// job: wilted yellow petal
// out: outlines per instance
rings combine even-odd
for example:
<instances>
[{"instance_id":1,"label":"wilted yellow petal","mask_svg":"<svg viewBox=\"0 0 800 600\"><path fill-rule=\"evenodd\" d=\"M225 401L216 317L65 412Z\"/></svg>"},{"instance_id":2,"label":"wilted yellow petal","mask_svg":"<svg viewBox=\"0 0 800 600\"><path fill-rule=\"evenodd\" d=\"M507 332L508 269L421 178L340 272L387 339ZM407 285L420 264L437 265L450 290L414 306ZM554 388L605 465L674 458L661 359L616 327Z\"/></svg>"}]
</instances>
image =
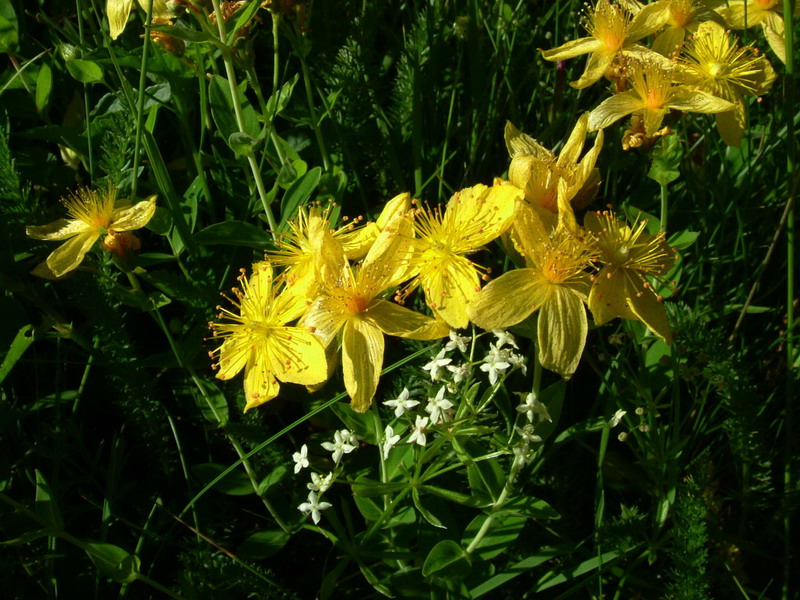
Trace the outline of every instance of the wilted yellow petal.
<instances>
[{"instance_id":1,"label":"wilted yellow petal","mask_svg":"<svg viewBox=\"0 0 800 600\"><path fill-rule=\"evenodd\" d=\"M60 277L66 273L78 267L82 261L85 255L92 247L99 237L99 232L95 230L89 230L71 238L51 253L46 260L46 264L56 277Z\"/></svg>"},{"instance_id":2,"label":"wilted yellow petal","mask_svg":"<svg viewBox=\"0 0 800 600\"><path fill-rule=\"evenodd\" d=\"M117 232L134 230L144 227L150 220L155 213L156 203L156 196L153 195L145 200L137 203L133 205L114 209L109 226L109 228Z\"/></svg>"},{"instance_id":3,"label":"wilted yellow petal","mask_svg":"<svg viewBox=\"0 0 800 600\"><path fill-rule=\"evenodd\" d=\"M643 323L654 333L663 339L668 344L672 343L672 333L663 304L651 290L645 288L645 279L640 275L634 274L626 279L627 290L626 294L629 299L629 305L636 316Z\"/></svg>"},{"instance_id":4,"label":"wilted yellow petal","mask_svg":"<svg viewBox=\"0 0 800 600\"><path fill-rule=\"evenodd\" d=\"M133 5L133 0L107 0L106 5L106 12L108 16L109 24L109 34L112 39L116 39L124 30L127 24L128 18Z\"/></svg>"},{"instance_id":5,"label":"wilted yellow petal","mask_svg":"<svg viewBox=\"0 0 800 600\"><path fill-rule=\"evenodd\" d=\"M45 226L30 226L26 227L26 234L30 237L41 240L56 241L64 240L89 230L90 226L82 221L73 219L60 219Z\"/></svg>"},{"instance_id":6,"label":"wilted yellow petal","mask_svg":"<svg viewBox=\"0 0 800 600\"><path fill-rule=\"evenodd\" d=\"M533 269L516 269L507 272L489 283L475 297L468 307L468 313L470 320L478 326L486 330L490 330L509 327L522 321L541 306L546 298L547 287L542 285Z\"/></svg>"},{"instance_id":7,"label":"wilted yellow petal","mask_svg":"<svg viewBox=\"0 0 800 600\"><path fill-rule=\"evenodd\" d=\"M539 311L537 336L539 345L539 359L543 367L558 373L566 379L570 378L576 369L582 354L588 331L586 313L582 301L569 289L554 285L550 290L547 299Z\"/></svg>"},{"instance_id":8,"label":"wilted yellow petal","mask_svg":"<svg viewBox=\"0 0 800 600\"><path fill-rule=\"evenodd\" d=\"M342 363L345 387L351 398L351 406L357 412L365 412L370 406L377 387L383 361L384 347L383 333L375 326L361 319L350 319L344 327L342 339Z\"/></svg>"},{"instance_id":9,"label":"wilted yellow petal","mask_svg":"<svg viewBox=\"0 0 800 600\"><path fill-rule=\"evenodd\" d=\"M319 340L312 333L305 329L297 327L272 328L266 339L267 351L271 368L277 378L281 381L307 385L319 384L327 378L327 368L325 350Z\"/></svg>"},{"instance_id":10,"label":"wilted yellow petal","mask_svg":"<svg viewBox=\"0 0 800 600\"><path fill-rule=\"evenodd\" d=\"M725 143L730 146L739 147L746 128L746 115L744 105L740 104L736 109L716 114L715 117L718 132Z\"/></svg>"},{"instance_id":11,"label":"wilted yellow petal","mask_svg":"<svg viewBox=\"0 0 800 600\"><path fill-rule=\"evenodd\" d=\"M618 120L638 110L642 110L645 106L643 102L632 92L623 92L607 99L590 112L588 124L590 131L595 131L606 127Z\"/></svg>"},{"instance_id":12,"label":"wilted yellow petal","mask_svg":"<svg viewBox=\"0 0 800 600\"><path fill-rule=\"evenodd\" d=\"M450 326L443 321L426 316L391 302L376 298L370 305L364 315L365 319L380 329L384 334L413 339L422 340L436 339L447 336L450 331Z\"/></svg>"},{"instance_id":13,"label":"wilted yellow petal","mask_svg":"<svg viewBox=\"0 0 800 600\"><path fill-rule=\"evenodd\" d=\"M570 41L556 48L545 50L540 49L543 59L550 61L560 61L584 54L589 53L596 53L604 48L604 44L600 41L591 37L585 37L579 39Z\"/></svg>"}]
</instances>

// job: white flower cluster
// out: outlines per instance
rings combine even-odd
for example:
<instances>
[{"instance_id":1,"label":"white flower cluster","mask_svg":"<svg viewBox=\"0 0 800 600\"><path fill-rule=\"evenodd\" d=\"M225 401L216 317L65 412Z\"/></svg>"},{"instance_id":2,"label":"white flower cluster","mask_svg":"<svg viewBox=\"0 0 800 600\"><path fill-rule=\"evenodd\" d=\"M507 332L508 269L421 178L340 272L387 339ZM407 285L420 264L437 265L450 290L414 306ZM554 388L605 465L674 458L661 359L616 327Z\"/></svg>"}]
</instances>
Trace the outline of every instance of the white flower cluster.
<instances>
[{"instance_id":1,"label":"white flower cluster","mask_svg":"<svg viewBox=\"0 0 800 600\"><path fill-rule=\"evenodd\" d=\"M495 385L500 375L510 368L515 367L519 368L524 376L527 372L527 368L524 356L515 352L518 348L513 335L504 330L493 330L492 332L497 339L496 343L490 345L489 353L485 356L479 370L487 373L491 385Z\"/></svg>"},{"instance_id":2,"label":"white flower cluster","mask_svg":"<svg viewBox=\"0 0 800 600\"><path fill-rule=\"evenodd\" d=\"M451 410L455 405L446 396L448 389L447 385L442 385L434 396L427 399L425 410L430 416L416 415L407 443L416 443L422 446L426 446L427 440L426 433L429 426L452 419ZM409 390L405 387L397 398L384 401L383 404L393 409L396 418L400 418L408 412L411 417L410 410L421 403L417 400L411 399ZM387 460L390 450L400 441L401 436L395 433L393 426L388 425L385 430L381 444L382 457Z\"/></svg>"}]
</instances>

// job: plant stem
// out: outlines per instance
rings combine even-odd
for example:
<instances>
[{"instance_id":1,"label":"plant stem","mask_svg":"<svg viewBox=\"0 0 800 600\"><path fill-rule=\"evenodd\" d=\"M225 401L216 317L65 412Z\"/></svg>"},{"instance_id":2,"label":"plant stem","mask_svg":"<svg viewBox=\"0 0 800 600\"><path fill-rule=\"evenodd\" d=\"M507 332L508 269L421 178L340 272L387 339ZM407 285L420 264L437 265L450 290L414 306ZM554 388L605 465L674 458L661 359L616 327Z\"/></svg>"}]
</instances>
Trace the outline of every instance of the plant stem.
<instances>
[{"instance_id":1,"label":"plant stem","mask_svg":"<svg viewBox=\"0 0 800 600\"><path fill-rule=\"evenodd\" d=\"M150 35L149 28L152 22L152 18L153 0L148 0L146 12L145 29L145 33L143 41L142 54L136 111L136 126L134 146L134 151L131 176L132 177L130 199L133 204L136 200L136 196L138 183L138 166L140 157L142 137L145 88L149 53L150 39Z\"/></svg>"},{"instance_id":2,"label":"plant stem","mask_svg":"<svg viewBox=\"0 0 800 600\"><path fill-rule=\"evenodd\" d=\"M230 48L226 44L225 22L221 12L219 0L212 0L217 23L220 41L222 45L222 56L231 93L231 99L239 132L246 133L243 113L239 100L239 93ZM277 225L271 210L267 193L254 152L250 147L245 156L250 167L261 202L274 240L276 235Z\"/></svg>"},{"instance_id":3,"label":"plant stem","mask_svg":"<svg viewBox=\"0 0 800 600\"><path fill-rule=\"evenodd\" d=\"M660 186L660 232L664 233L667 231L668 215L668 194L667 185L661 181Z\"/></svg>"}]
</instances>

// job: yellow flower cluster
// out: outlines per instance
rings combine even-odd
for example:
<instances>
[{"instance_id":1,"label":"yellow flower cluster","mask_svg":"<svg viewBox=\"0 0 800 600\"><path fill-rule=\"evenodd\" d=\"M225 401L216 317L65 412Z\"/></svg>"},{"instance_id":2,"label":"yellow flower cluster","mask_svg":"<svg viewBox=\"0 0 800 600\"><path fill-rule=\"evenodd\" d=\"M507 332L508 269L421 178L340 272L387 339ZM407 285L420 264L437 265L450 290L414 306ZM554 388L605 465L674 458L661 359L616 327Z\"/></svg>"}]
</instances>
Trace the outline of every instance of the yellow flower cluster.
<instances>
[{"instance_id":1,"label":"yellow flower cluster","mask_svg":"<svg viewBox=\"0 0 800 600\"><path fill-rule=\"evenodd\" d=\"M590 113L589 128L593 132L631 114L631 127L624 136L623 145L626 149L650 143L669 130L662 127L664 117L672 110L715 114L718 132L727 145L739 146L746 126L745 97L766 94L776 77L769 62L752 46L739 47L738 41L725 27L739 28L762 23L768 41L778 57L785 60L782 16L778 0L732 0L726 5L720 2L696 0L659 0L643 6L635 0L598 0L585 16L585 27L589 35L553 49L540 51L546 60L559 61L583 54L590 54L584 73L572 86L579 89L586 88L604 76L615 83L615 95L605 100ZM652 34L655 38L650 48L642 44Z\"/></svg>"},{"instance_id":2,"label":"yellow flower cluster","mask_svg":"<svg viewBox=\"0 0 800 600\"><path fill-rule=\"evenodd\" d=\"M599 325L616 317L641 320L652 331L670 343L671 334L663 305L647 277L665 274L674 263L674 252L666 245L663 235L647 235L643 221L630 227L609 213L590 214L582 227L576 220L572 205L585 205L595 195L600 178L594 165L603 140L600 132L592 148L581 158L589 120L588 112L582 116L559 157L509 124L505 139L511 155L511 181L496 180L492 186L478 185L457 191L443 208L421 208L404 193L388 201L376 222L333 229L326 210L302 207L275 249L253 267L251 276L240 275L241 289L234 289L233 310L222 309L211 329L224 341L211 355L217 362L219 378L228 379L245 369L246 411L278 395L278 381L317 386L341 363L345 386L355 411L367 411L376 391L383 363L385 335L422 340L441 338L471 322L487 330L515 326L538 310L538 356L543 366L568 378L575 371L585 344L589 323L584 306L588 306ZM472 261L475 252L501 236L506 248L524 267L507 272L481 289L481 281L489 278L487 269ZM431 317L401 305L416 288L421 288Z\"/></svg>"}]
</instances>

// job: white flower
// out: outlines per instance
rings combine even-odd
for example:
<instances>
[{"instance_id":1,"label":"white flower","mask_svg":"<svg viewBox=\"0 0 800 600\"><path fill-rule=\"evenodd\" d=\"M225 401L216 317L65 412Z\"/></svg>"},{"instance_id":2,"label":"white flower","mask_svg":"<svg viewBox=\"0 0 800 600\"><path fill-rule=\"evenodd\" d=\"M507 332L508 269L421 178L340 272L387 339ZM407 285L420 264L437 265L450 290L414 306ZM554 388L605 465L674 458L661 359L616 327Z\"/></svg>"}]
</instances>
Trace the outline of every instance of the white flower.
<instances>
[{"instance_id":1,"label":"white flower","mask_svg":"<svg viewBox=\"0 0 800 600\"><path fill-rule=\"evenodd\" d=\"M354 449L358 447L358 442L361 438L351 431L347 429L342 429L344 430L340 430L341 436L342 441L347 444L354 446Z\"/></svg>"},{"instance_id":2,"label":"white flower","mask_svg":"<svg viewBox=\"0 0 800 600\"><path fill-rule=\"evenodd\" d=\"M516 432L522 437L521 441L522 445L527 445L531 443L537 443L542 442L542 438L534 433L534 427L530 424L526 424L523 428L515 427Z\"/></svg>"},{"instance_id":3,"label":"white flower","mask_svg":"<svg viewBox=\"0 0 800 600\"><path fill-rule=\"evenodd\" d=\"M536 416L540 422L545 421L552 421L545 405L539 402L535 394L532 392L526 395L522 393L516 393L524 400L516 408L517 412L526 414L529 422L533 423Z\"/></svg>"},{"instance_id":4,"label":"white flower","mask_svg":"<svg viewBox=\"0 0 800 600\"><path fill-rule=\"evenodd\" d=\"M452 362L452 358L445 358L446 350L442 349L435 358L425 365L422 369L430 372L431 381L437 381L440 377L439 371L451 362Z\"/></svg>"},{"instance_id":5,"label":"white flower","mask_svg":"<svg viewBox=\"0 0 800 600\"><path fill-rule=\"evenodd\" d=\"M391 426L387 426L385 430L384 436L383 440L381 444L381 450L384 461L387 459L391 448L395 446L400 439L400 434L394 434L394 430Z\"/></svg>"},{"instance_id":6,"label":"white flower","mask_svg":"<svg viewBox=\"0 0 800 600\"><path fill-rule=\"evenodd\" d=\"M453 381L454 383L458 383L462 381L468 377L470 373L470 369L468 364L465 363L460 365L447 365L447 369L452 373Z\"/></svg>"},{"instance_id":7,"label":"white flower","mask_svg":"<svg viewBox=\"0 0 800 600\"><path fill-rule=\"evenodd\" d=\"M408 442L411 443L416 443L424 447L426 443L426 430L429 420L427 417L422 417L417 415L413 431L410 436Z\"/></svg>"},{"instance_id":8,"label":"white flower","mask_svg":"<svg viewBox=\"0 0 800 600\"><path fill-rule=\"evenodd\" d=\"M620 422L627 412L627 411L619 409L613 415L609 422L610 428L616 427Z\"/></svg>"},{"instance_id":9,"label":"white flower","mask_svg":"<svg viewBox=\"0 0 800 600\"><path fill-rule=\"evenodd\" d=\"M308 501L298 506L298 509L305 514L311 514L314 524L318 524L321 518L320 511L331 507L332 505L327 502L319 502L317 492L311 491L308 497Z\"/></svg>"},{"instance_id":10,"label":"white flower","mask_svg":"<svg viewBox=\"0 0 800 600\"><path fill-rule=\"evenodd\" d=\"M399 396L395 399L383 402L384 405L394 408L395 417L400 418L404 413L404 412L418 405L420 401L409 399L410 394L407 388L403 388L403 389Z\"/></svg>"},{"instance_id":11,"label":"white flower","mask_svg":"<svg viewBox=\"0 0 800 600\"><path fill-rule=\"evenodd\" d=\"M303 444L300 451L293 453L292 457L295 463L294 469L294 473L297 474L304 468L306 468L310 465L307 457L308 451L306 444Z\"/></svg>"},{"instance_id":12,"label":"white flower","mask_svg":"<svg viewBox=\"0 0 800 600\"><path fill-rule=\"evenodd\" d=\"M334 442L325 442L320 445L327 450L333 452L333 459L335 463L338 463L341 459L343 455L351 452L357 448L344 439L341 431L336 431L334 435ZM351 436L352 436L349 431L343 429Z\"/></svg>"},{"instance_id":13,"label":"white flower","mask_svg":"<svg viewBox=\"0 0 800 600\"><path fill-rule=\"evenodd\" d=\"M527 375L527 367L525 363L525 358L522 354L518 354L511 352L507 354L507 359L509 363L513 366L519 368L523 375Z\"/></svg>"},{"instance_id":14,"label":"white flower","mask_svg":"<svg viewBox=\"0 0 800 600\"><path fill-rule=\"evenodd\" d=\"M451 330L449 334L449 342L445 345L444 350L447 352L451 352L457 348L463 353L467 353L467 348L466 344L471 340L468 336L460 336L456 330Z\"/></svg>"},{"instance_id":15,"label":"white flower","mask_svg":"<svg viewBox=\"0 0 800 600\"><path fill-rule=\"evenodd\" d=\"M480 370L488 373L490 383L493 385L498 381L498 373L507 369L511 366L507 359L507 351L500 349L497 345L490 344L490 352L484 358Z\"/></svg>"},{"instance_id":16,"label":"white flower","mask_svg":"<svg viewBox=\"0 0 800 600\"><path fill-rule=\"evenodd\" d=\"M518 349L514 336L506 330L496 329L491 331L497 339L497 346L500 347L507 345L511 346L516 349Z\"/></svg>"},{"instance_id":17,"label":"white flower","mask_svg":"<svg viewBox=\"0 0 800 600\"><path fill-rule=\"evenodd\" d=\"M311 482L307 484L307 488L312 491L322 493L329 489L332 483L333 477L333 471L322 477L313 471L311 474Z\"/></svg>"},{"instance_id":18,"label":"white flower","mask_svg":"<svg viewBox=\"0 0 800 600\"><path fill-rule=\"evenodd\" d=\"M431 416L430 419L432 424L437 424L440 420L444 421L447 420L447 416L446 411L453 407L453 403L443 397L446 391L446 386L442 386L439 390L434 398L428 398L428 403L425 409Z\"/></svg>"}]
</instances>

